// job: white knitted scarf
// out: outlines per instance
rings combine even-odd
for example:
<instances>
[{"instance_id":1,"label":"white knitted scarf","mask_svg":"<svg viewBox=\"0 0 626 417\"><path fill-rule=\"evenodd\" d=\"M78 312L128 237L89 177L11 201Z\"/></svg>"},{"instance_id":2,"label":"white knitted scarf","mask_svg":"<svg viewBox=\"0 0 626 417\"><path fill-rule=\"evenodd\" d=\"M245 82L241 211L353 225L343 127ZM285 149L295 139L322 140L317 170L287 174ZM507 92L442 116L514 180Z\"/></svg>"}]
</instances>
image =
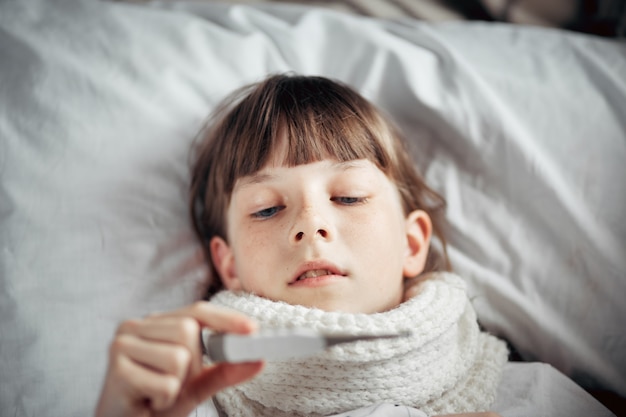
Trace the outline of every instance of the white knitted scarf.
<instances>
[{"instance_id":1,"label":"white knitted scarf","mask_svg":"<svg viewBox=\"0 0 626 417\"><path fill-rule=\"evenodd\" d=\"M412 336L403 338L360 342L336 346L309 358L267 362L263 372L251 381L222 391L216 395L218 405L229 417L276 416L327 416L378 403L394 403L417 408L429 415L468 412L487 411L494 401L502 367L507 359L507 351L503 342L479 330L475 313L466 295L464 281L452 273L435 273L421 283L416 296L390 311L372 314L358 314L331 312L273 301L249 294L222 291L210 299L213 303L235 309L255 318L262 327L284 328L291 327L307 327L327 333L390 333L411 330Z\"/></svg>"}]
</instances>

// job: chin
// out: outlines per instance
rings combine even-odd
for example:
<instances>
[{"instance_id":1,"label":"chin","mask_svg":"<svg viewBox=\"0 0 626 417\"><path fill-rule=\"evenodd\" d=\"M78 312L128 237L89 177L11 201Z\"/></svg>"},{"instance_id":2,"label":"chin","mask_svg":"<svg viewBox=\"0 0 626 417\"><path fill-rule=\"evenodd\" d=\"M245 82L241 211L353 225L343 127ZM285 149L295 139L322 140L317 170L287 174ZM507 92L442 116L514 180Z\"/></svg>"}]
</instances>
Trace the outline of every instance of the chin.
<instances>
[{"instance_id":1,"label":"chin","mask_svg":"<svg viewBox=\"0 0 626 417\"><path fill-rule=\"evenodd\" d=\"M402 299L399 297L389 300L376 299L369 302L363 298L353 299L346 297L344 293L330 293L326 291L321 291L314 295L309 293L304 297L289 297L292 299L282 299L282 301L295 305L299 305L310 308L314 308L329 312L337 312L357 314L370 314L388 311L393 309L401 303Z\"/></svg>"},{"instance_id":2,"label":"chin","mask_svg":"<svg viewBox=\"0 0 626 417\"><path fill-rule=\"evenodd\" d=\"M387 303L379 303L366 305L361 303L353 303L355 304L347 303L344 299L337 302L329 302L327 301L319 303L315 305L309 305L306 307L317 308L329 312L337 312L357 314L372 314L385 312L393 309L400 305L401 300Z\"/></svg>"},{"instance_id":3,"label":"chin","mask_svg":"<svg viewBox=\"0 0 626 417\"><path fill-rule=\"evenodd\" d=\"M358 313L364 313L363 309L346 302L346 300L338 299L321 298L317 300L306 299L308 300L297 300L285 301L291 304L304 306L304 307L317 309L329 312Z\"/></svg>"},{"instance_id":4,"label":"chin","mask_svg":"<svg viewBox=\"0 0 626 417\"><path fill-rule=\"evenodd\" d=\"M305 307L314 308L329 312L335 312L357 314L369 314L384 311L374 306L367 306L356 304L348 303L344 300L324 300L317 302L310 302L302 303Z\"/></svg>"}]
</instances>

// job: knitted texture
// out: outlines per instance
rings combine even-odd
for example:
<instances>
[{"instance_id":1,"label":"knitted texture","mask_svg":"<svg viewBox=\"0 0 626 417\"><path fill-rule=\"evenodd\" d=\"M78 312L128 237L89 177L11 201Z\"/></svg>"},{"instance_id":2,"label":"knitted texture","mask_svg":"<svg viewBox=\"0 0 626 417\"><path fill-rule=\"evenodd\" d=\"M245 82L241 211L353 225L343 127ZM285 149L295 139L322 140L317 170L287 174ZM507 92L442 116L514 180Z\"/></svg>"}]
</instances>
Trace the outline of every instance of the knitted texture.
<instances>
[{"instance_id":1,"label":"knitted texture","mask_svg":"<svg viewBox=\"0 0 626 417\"><path fill-rule=\"evenodd\" d=\"M494 401L502 367L507 359L507 351L503 342L479 330L475 313L466 295L466 286L462 279L452 273L435 273L421 283L417 295L390 311L371 314L332 312L269 300L251 294L222 291L210 299L213 303L240 311L256 319L261 327L276 328L307 327L326 333L381 334L411 330L412 336L403 338L357 342L333 347L312 357L268 362L263 372L252 381L226 389L216 395L217 403L229 417L274 416L327 416L378 403L396 403L417 408L430 415L437 414L486 411Z\"/></svg>"}]
</instances>

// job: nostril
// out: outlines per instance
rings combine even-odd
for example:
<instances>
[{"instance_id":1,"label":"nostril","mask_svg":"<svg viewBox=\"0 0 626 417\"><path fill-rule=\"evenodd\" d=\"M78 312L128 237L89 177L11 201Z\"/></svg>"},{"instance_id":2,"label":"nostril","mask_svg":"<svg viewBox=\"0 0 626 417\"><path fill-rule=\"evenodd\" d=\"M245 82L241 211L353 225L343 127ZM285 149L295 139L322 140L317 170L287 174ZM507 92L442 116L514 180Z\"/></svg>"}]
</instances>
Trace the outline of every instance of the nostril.
<instances>
[{"instance_id":1,"label":"nostril","mask_svg":"<svg viewBox=\"0 0 626 417\"><path fill-rule=\"evenodd\" d=\"M315 237L320 237L323 239L328 239L329 234L327 230L325 229L318 229L316 232ZM305 237L305 233L303 232L299 232L295 234L294 239L295 242L299 242L303 240Z\"/></svg>"}]
</instances>

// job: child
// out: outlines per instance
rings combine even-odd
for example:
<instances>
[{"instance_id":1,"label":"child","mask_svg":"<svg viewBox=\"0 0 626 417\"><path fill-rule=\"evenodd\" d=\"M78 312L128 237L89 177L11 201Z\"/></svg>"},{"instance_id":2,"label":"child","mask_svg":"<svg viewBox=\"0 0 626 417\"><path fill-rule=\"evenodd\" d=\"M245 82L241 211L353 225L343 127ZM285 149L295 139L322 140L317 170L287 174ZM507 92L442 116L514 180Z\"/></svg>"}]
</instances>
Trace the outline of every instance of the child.
<instances>
[{"instance_id":1,"label":"child","mask_svg":"<svg viewBox=\"0 0 626 417\"><path fill-rule=\"evenodd\" d=\"M97 412L97 416L188 415L200 402L213 395L217 409L227 416L324 416L380 405L378 412L389 416L397 403L405 414L419 415L417 409L431 415L488 411L495 402L507 352L503 342L480 331L462 280L450 273L442 230L443 199L426 185L413 166L397 131L373 105L349 87L326 78L278 75L234 93L217 111L200 146L192 177L191 201L194 226L203 244L213 272L209 288L210 303L200 302L181 310L122 323L111 346L109 368ZM334 348L308 359L270 362L263 363L202 365L199 337L201 327L226 332L251 333L259 326L307 327L326 332L383 333L413 330L411 338L363 342ZM440 252L431 245L433 235L440 241Z\"/></svg>"}]
</instances>

